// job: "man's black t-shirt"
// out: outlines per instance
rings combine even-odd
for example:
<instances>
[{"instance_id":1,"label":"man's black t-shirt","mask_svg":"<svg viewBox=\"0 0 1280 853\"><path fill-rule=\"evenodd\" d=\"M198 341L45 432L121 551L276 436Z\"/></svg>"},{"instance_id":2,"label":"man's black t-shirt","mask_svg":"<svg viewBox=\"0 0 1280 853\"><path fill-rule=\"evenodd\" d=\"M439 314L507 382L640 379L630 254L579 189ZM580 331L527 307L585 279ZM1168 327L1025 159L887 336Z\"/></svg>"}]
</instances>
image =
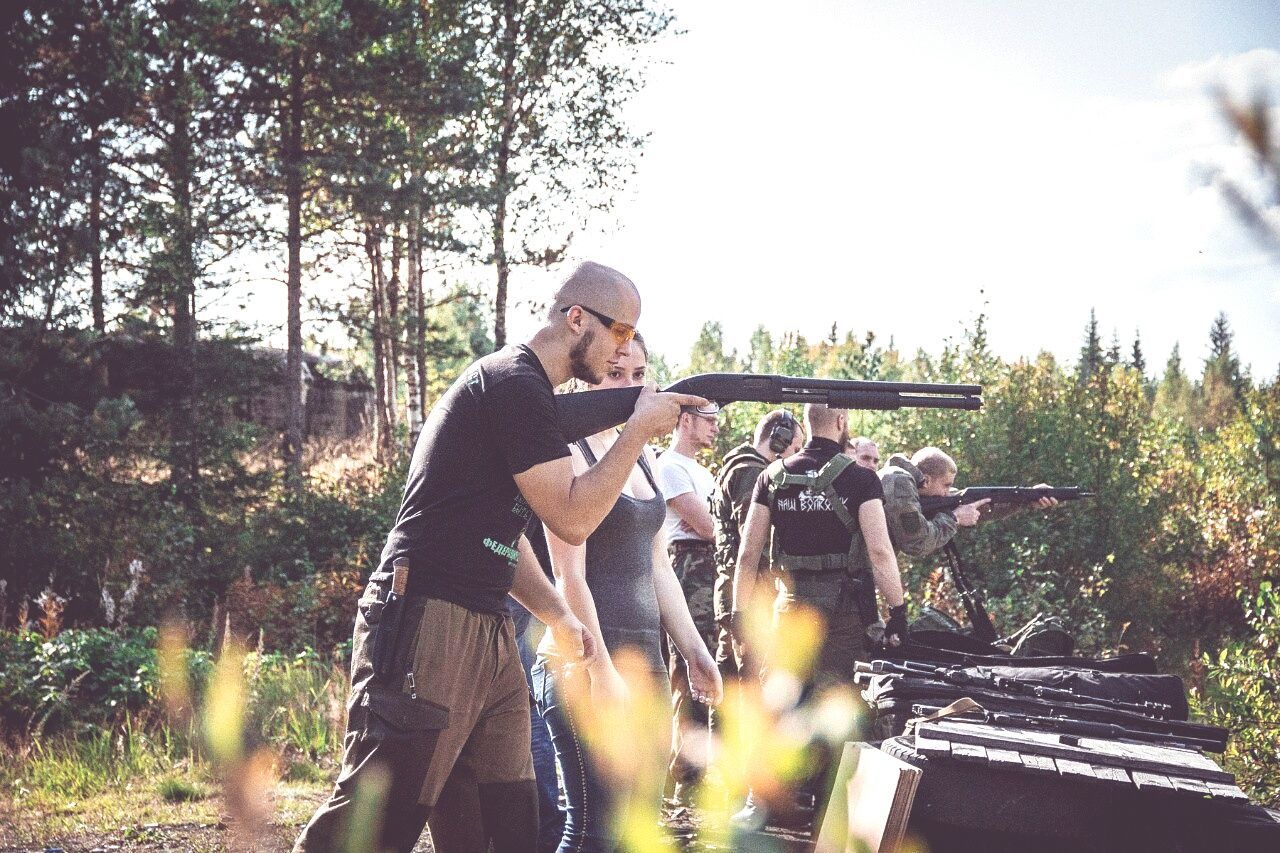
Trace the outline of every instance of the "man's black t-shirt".
<instances>
[{"instance_id":1,"label":"man's black t-shirt","mask_svg":"<svg viewBox=\"0 0 1280 853\"><path fill-rule=\"evenodd\" d=\"M410 593L436 597L481 613L504 614L504 599L512 584L518 540L532 514L512 478L535 465L570 455L559 425L552 386L539 360L529 348L518 344L481 358L466 369L432 409L424 425L413 454L402 505L381 557L386 570L395 558L406 555L410 562Z\"/></svg>"},{"instance_id":2,"label":"man's black t-shirt","mask_svg":"<svg viewBox=\"0 0 1280 853\"><path fill-rule=\"evenodd\" d=\"M847 553L851 544L851 534L821 496L800 496L801 486L789 486L779 489L777 505L771 514L776 546L787 555L806 556ZM875 472L854 464L847 467L834 482L835 489L850 513L857 519L859 507L865 502L884 498L881 483ZM820 437L810 440L800 452L787 459L783 464L788 472L797 474L816 473L841 450L835 441ZM766 470L757 477L753 499L756 503L768 506L769 475Z\"/></svg>"}]
</instances>

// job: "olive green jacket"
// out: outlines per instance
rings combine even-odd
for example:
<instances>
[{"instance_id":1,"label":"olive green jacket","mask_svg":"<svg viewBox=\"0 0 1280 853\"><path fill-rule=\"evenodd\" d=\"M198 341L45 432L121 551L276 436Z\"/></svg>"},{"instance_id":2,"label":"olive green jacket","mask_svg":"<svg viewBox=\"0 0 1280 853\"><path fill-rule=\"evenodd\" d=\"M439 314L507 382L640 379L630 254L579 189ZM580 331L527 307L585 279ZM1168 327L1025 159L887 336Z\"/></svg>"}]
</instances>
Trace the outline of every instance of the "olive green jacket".
<instances>
[{"instance_id":1,"label":"olive green jacket","mask_svg":"<svg viewBox=\"0 0 1280 853\"><path fill-rule=\"evenodd\" d=\"M885 513L890 538L895 550L914 557L923 557L941 549L955 536L958 527L954 515L948 512L942 512L929 519L922 514L918 489L923 480L923 475L904 455L894 454L880 473L884 496ZM855 574L871 571L870 559L864 544L859 552L858 563L854 569Z\"/></svg>"},{"instance_id":2,"label":"olive green jacket","mask_svg":"<svg viewBox=\"0 0 1280 853\"><path fill-rule=\"evenodd\" d=\"M904 456L895 453L880 474L885 497L885 511L891 540L896 550L914 557L923 557L941 549L955 536L958 527L954 514L942 511L929 520L922 513L918 489L923 480L923 474Z\"/></svg>"},{"instance_id":3,"label":"olive green jacket","mask_svg":"<svg viewBox=\"0 0 1280 853\"><path fill-rule=\"evenodd\" d=\"M714 590L714 602L716 619L725 619L731 610L732 583L743 526L750 506L758 476L769 463L750 443L743 443L731 451L726 457L717 480L717 489L711 497L711 510L715 531L717 574ZM768 570L770 562L768 549L761 557L760 571Z\"/></svg>"}]
</instances>

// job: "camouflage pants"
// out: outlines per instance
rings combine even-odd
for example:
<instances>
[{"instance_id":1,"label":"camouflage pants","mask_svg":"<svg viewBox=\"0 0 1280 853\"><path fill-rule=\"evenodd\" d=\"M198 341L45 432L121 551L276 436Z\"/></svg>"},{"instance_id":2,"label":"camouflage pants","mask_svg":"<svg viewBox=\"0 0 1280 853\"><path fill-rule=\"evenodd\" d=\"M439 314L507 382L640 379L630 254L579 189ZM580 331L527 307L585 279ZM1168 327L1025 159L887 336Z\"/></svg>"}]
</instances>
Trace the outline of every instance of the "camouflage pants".
<instances>
[{"instance_id":1,"label":"camouflage pants","mask_svg":"<svg viewBox=\"0 0 1280 853\"><path fill-rule=\"evenodd\" d=\"M860 604L862 585L842 572L810 573L785 573L778 583L779 592L775 602L775 629L779 624L781 615L800 607L815 611L822 619L824 626L813 670L802 691L801 701L807 701L813 694L831 688L843 688L854 692L855 662L868 659L869 642ZM821 817L831 785L830 775L836 756L828 745L816 741L810 745L809 762L814 771L800 783L800 790L814 796L815 816Z\"/></svg>"},{"instance_id":2,"label":"camouflage pants","mask_svg":"<svg viewBox=\"0 0 1280 853\"><path fill-rule=\"evenodd\" d=\"M713 605L713 591L716 575L713 543L685 539L671 544L669 552L675 573L680 583L694 623L709 653L715 654L717 628ZM673 781L683 783L695 782L700 777L703 757L690 755L686 733L690 728L699 728L705 731L708 725L708 707L692 701L685 662L673 642L669 642L669 671L673 695L673 730L670 772ZM695 741L706 742L704 737Z\"/></svg>"},{"instance_id":3,"label":"camouflage pants","mask_svg":"<svg viewBox=\"0 0 1280 853\"><path fill-rule=\"evenodd\" d=\"M807 685L810 690L837 685L852 687L855 662L868 659L869 645L862 609L862 585L842 573L797 573L785 575L779 584L779 592L774 606L776 616L802 606L817 612L823 620L824 629L813 672Z\"/></svg>"}]
</instances>

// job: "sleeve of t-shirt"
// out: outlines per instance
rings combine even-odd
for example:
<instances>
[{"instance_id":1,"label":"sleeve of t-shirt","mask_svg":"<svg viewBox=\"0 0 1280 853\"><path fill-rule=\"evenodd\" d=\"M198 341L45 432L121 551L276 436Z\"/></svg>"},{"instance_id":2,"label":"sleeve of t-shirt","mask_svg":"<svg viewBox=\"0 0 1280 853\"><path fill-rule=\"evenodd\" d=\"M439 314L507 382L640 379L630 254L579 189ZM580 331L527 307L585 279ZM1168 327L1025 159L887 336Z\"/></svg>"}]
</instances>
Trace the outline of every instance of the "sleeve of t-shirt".
<instances>
[{"instance_id":1,"label":"sleeve of t-shirt","mask_svg":"<svg viewBox=\"0 0 1280 853\"><path fill-rule=\"evenodd\" d=\"M694 492L695 488L692 478L684 466L672 461L664 462L660 457L657 472L657 478L659 489L665 499L669 501L684 494Z\"/></svg>"},{"instance_id":2,"label":"sleeve of t-shirt","mask_svg":"<svg viewBox=\"0 0 1280 853\"><path fill-rule=\"evenodd\" d=\"M560 427L553 392L535 377L516 374L506 378L485 390L482 404L491 436L511 475L521 473L541 463L569 456L570 452Z\"/></svg>"},{"instance_id":3,"label":"sleeve of t-shirt","mask_svg":"<svg viewBox=\"0 0 1280 853\"><path fill-rule=\"evenodd\" d=\"M840 477L847 482L843 486L837 485L837 490L846 500L846 505L849 510L855 512L864 503L871 500L883 499L884 495L882 483L876 473L856 465L850 465Z\"/></svg>"},{"instance_id":4,"label":"sleeve of t-shirt","mask_svg":"<svg viewBox=\"0 0 1280 853\"><path fill-rule=\"evenodd\" d=\"M768 491L770 483L770 478L766 469L760 473L757 477L753 491L753 501L758 504L769 506Z\"/></svg>"}]
</instances>

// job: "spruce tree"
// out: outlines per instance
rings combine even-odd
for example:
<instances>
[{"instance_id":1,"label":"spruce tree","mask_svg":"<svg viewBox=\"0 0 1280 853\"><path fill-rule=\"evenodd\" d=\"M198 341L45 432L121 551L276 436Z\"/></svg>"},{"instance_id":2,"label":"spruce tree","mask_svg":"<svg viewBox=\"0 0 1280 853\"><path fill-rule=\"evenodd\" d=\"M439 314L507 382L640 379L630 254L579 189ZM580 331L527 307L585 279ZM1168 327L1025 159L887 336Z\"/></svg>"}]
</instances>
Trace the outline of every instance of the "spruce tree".
<instances>
[{"instance_id":1,"label":"spruce tree","mask_svg":"<svg viewBox=\"0 0 1280 853\"><path fill-rule=\"evenodd\" d=\"M1095 309L1091 309L1090 318L1085 331L1085 340L1081 350L1080 359L1077 370L1078 381L1082 384L1087 383L1103 364L1104 356Z\"/></svg>"},{"instance_id":2,"label":"spruce tree","mask_svg":"<svg viewBox=\"0 0 1280 853\"><path fill-rule=\"evenodd\" d=\"M1135 330L1135 336L1131 350L1129 365L1145 377L1146 373L1146 363L1140 340L1140 333Z\"/></svg>"}]
</instances>

